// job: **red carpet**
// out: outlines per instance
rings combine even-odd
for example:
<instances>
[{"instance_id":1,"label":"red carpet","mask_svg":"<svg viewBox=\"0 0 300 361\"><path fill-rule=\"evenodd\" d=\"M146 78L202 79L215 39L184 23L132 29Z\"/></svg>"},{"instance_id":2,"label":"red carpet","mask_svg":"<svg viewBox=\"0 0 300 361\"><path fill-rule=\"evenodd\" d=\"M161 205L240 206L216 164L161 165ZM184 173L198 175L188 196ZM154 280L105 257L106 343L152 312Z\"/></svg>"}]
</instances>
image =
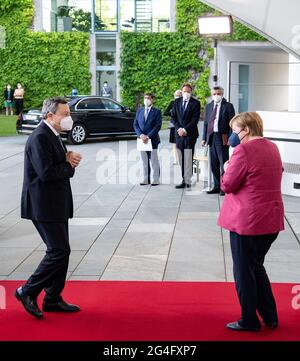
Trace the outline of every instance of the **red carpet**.
<instances>
[{"instance_id":1,"label":"red carpet","mask_svg":"<svg viewBox=\"0 0 300 361\"><path fill-rule=\"evenodd\" d=\"M225 329L226 322L234 321L239 318L240 311L233 284L229 283L162 282L121 282L99 281L71 281L67 283L64 293L65 300L81 305L82 311L76 314L45 313L45 320L36 320L25 312L19 302L13 296L15 288L23 283L22 281L0 281L0 285L6 287L7 299L7 310L0 310L0 341L11 340L19 341L26 340L59 340L70 341L74 340L129 341L176 341L239 340L245 341L254 340L268 341L283 340L300 340L300 310L294 310L291 305L293 296L291 292L293 284L274 284L273 288L277 302L280 321L280 326L275 332L264 328L260 333L238 333Z\"/></svg>"}]
</instances>

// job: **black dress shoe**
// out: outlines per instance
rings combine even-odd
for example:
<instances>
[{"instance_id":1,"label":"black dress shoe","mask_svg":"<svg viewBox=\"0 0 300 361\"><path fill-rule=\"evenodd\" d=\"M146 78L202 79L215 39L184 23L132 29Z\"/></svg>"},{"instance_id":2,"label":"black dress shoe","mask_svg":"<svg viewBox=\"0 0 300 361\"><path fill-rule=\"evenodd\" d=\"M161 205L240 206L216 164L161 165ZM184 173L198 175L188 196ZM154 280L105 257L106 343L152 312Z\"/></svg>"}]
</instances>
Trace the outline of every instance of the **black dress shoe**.
<instances>
[{"instance_id":1,"label":"black dress shoe","mask_svg":"<svg viewBox=\"0 0 300 361\"><path fill-rule=\"evenodd\" d=\"M186 184L185 183L181 183L181 184L175 186L176 189L182 189L186 187Z\"/></svg>"},{"instance_id":2,"label":"black dress shoe","mask_svg":"<svg viewBox=\"0 0 300 361\"><path fill-rule=\"evenodd\" d=\"M152 186L156 186L160 185L160 182L158 181L156 182L152 182L151 184Z\"/></svg>"},{"instance_id":3,"label":"black dress shoe","mask_svg":"<svg viewBox=\"0 0 300 361\"><path fill-rule=\"evenodd\" d=\"M221 196L225 196L225 192L221 190L219 194Z\"/></svg>"},{"instance_id":4,"label":"black dress shoe","mask_svg":"<svg viewBox=\"0 0 300 361\"><path fill-rule=\"evenodd\" d=\"M272 330L276 329L277 327L278 329L278 321L275 321L271 322L265 322L265 326Z\"/></svg>"},{"instance_id":5,"label":"black dress shoe","mask_svg":"<svg viewBox=\"0 0 300 361\"><path fill-rule=\"evenodd\" d=\"M68 313L75 312L81 311L80 310L79 306L78 306L71 304L66 303L62 298L61 299L55 302L49 302L44 300L43 305L43 311L46 312L64 312Z\"/></svg>"},{"instance_id":6,"label":"black dress shoe","mask_svg":"<svg viewBox=\"0 0 300 361\"><path fill-rule=\"evenodd\" d=\"M191 188L191 184L186 184L186 188Z\"/></svg>"},{"instance_id":7,"label":"black dress shoe","mask_svg":"<svg viewBox=\"0 0 300 361\"><path fill-rule=\"evenodd\" d=\"M151 183L145 182L141 182L140 185L142 186L149 185Z\"/></svg>"},{"instance_id":8,"label":"black dress shoe","mask_svg":"<svg viewBox=\"0 0 300 361\"><path fill-rule=\"evenodd\" d=\"M218 188L213 188L212 190L205 192L208 194L219 194L220 193L220 189Z\"/></svg>"},{"instance_id":9,"label":"black dress shoe","mask_svg":"<svg viewBox=\"0 0 300 361\"><path fill-rule=\"evenodd\" d=\"M228 328L235 331L248 331L255 332L260 330L260 326L255 327L251 328L242 326L238 321L230 323L229 323L225 326Z\"/></svg>"},{"instance_id":10,"label":"black dress shoe","mask_svg":"<svg viewBox=\"0 0 300 361\"><path fill-rule=\"evenodd\" d=\"M36 299L24 294L22 287L19 287L15 292L15 296L17 299L17 300L21 302L25 310L33 316L37 318L37 319L41 319L43 318L43 314L39 308L37 304L37 303Z\"/></svg>"}]
</instances>

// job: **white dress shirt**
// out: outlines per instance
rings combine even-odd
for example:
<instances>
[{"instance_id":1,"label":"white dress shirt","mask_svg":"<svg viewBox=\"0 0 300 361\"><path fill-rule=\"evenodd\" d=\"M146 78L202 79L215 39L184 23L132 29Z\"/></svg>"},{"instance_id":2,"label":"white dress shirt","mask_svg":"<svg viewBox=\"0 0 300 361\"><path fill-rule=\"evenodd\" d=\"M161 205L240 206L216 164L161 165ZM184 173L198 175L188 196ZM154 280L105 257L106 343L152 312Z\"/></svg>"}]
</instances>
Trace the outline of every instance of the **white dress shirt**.
<instances>
[{"instance_id":1,"label":"white dress shirt","mask_svg":"<svg viewBox=\"0 0 300 361\"><path fill-rule=\"evenodd\" d=\"M45 120L43 120L45 124L49 127L56 136L59 136L59 134L52 125Z\"/></svg>"}]
</instances>

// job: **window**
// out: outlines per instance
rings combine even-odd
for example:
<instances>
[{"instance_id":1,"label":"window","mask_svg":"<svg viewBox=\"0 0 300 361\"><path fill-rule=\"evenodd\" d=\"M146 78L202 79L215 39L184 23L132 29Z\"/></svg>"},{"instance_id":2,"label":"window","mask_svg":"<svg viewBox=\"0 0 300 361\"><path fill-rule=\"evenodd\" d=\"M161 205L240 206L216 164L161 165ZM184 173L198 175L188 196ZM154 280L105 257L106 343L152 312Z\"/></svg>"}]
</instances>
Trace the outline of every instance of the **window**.
<instances>
[{"instance_id":1,"label":"window","mask_svg":"<svg viewBox=\"0 0 300 361\"><path fill-rule=\"evenodd\" d=\"M84 99L77 104L77 110L98 110L105 109L105 108L101 100L102 99L94 98L86 98L88 99Z\"/></svg>"},{"instance_id":2,"label":"window","mask_svg":"<svg viewBox=\"0 0 300 361\"><path fill-rule=\"evenodd\" d=\"M111 52L97 52L96 58L97 60L97 66L108 66L115 65L115 52L109 51Z\"/></svg>"},{"instance_id":3,"label":"window","mask_svg":"<svg viewBox=\"0 0 300 361\"><path fill-rule=\"evenodd\" d=\"M118 31L117 16L117 1L115 0L96 0L95 19L95 31Z\"/></svg>"},{"instance_id":4,"label":"window","mask_svg":"<svg viewBox=\"0 0 300 361\"><path fill-rule=\"evenodd\" d=\"M122 108L119 104L107 99L102 99L102 102L106 110L116 110L121 111L122 109Z\"/></svg>"}]
</instances>

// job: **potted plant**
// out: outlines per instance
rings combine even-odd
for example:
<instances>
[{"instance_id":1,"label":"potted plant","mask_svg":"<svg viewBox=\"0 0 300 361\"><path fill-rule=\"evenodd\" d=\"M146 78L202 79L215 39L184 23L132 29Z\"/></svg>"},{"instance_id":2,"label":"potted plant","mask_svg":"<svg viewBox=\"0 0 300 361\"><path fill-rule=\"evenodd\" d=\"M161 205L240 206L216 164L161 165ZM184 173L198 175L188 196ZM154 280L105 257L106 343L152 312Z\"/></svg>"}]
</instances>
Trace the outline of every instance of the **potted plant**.
<instances>
[{"instance_id":1,"label":"potted plant","mask_svg":"<svg viewBox=\"0 0 300 361\"><path fill-rule=\"evenodd\" d=\"M57 16L60 18L62 18L63 27L63 31L72 31L72 19L70 15L71 11L74 8L71 6L59 6L57 10Z\"/></svg>"}]
</instances>

